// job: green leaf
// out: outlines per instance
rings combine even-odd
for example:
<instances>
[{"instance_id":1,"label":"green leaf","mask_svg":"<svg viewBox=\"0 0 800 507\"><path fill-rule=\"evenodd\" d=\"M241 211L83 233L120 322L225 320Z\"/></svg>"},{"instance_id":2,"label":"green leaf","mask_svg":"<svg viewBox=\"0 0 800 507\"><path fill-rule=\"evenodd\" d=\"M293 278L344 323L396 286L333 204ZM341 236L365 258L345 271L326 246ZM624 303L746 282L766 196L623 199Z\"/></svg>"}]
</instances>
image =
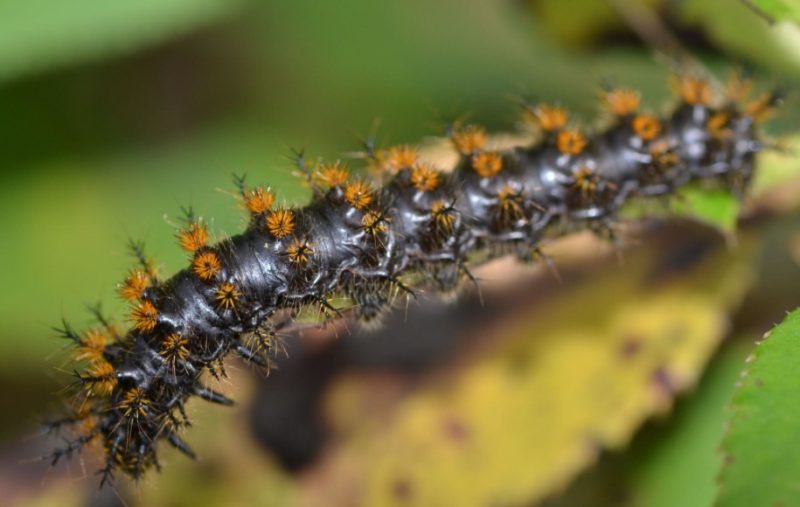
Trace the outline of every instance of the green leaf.
<instances>
[{"instance_id":1,"label":"green leaf","mask_svg":"<svg viewBox=\"0 0 800 507\"><path fill-rule=\"evenodd\" d=\"M745 3L750 3L755 8L773 20L790 19L795 21L800 20L800 1L796 0L745 0Z\"/></svg>"},{"instance_id":2,"label":"green leaf","mask_svg":"<svg viewBox=\"0 0 800 507\"><path fill-rule=\"evenodd\" d=\"M624 206L621 212L621 217L628 220L638 220L643 218L660 217L664 219L673 219L677 217L685 217L705 224L716 229L725 236L731 237L735 234L740 208L740 202L728 191L721 188L704 188L698 185L691 185L680 189L678 194L670 198L666 207L663 202L643 200L633 200Z\"/></svg>"},{"instance_id":3,"label":"green leaf","mask_svg":"<svg viewBox=\"0 0 800 507\"><path fill-rule=\"evenodd\" d=\"M48 68L129 51L144 45L153 44L196 28L233 12L243 5L243 0L151 0L117 1L75 0L66 2L58 0L0 0L0 81Z\"/></svg>"},{"instance_id":4,"label":"green leaf","mask_svg":"<svg viewBox=\"0 0 800 507\"><path fill-rule=\"evenodd\" d=\"M800 73L796 52L798 27L791 23L785 23L775 26L764 21L765 15L769 20L769 15L762 12L753 0L749 0L749 5L741 0L726 1L712 0L685 0L676 11L676 18L685 25L702 27L704 33L714 44L734 58L752 62L762 68L771 70L779 76L796 78ZM719 70L729 69L730 60Z\"/></svg>"},{"instance_id":5,"label":"green leaf","mask_svg":"<svg viewBox=\"0 0 800 507\"><path fill-rule=\"evenodd\" d=\"M704 189L693 185L682 190L675 201L674 212L679 215L685 215L709 224L719 229L724 233L734 233L740 208L739 202L730 192L722 189Z\"/></svg>"},{"instance_id":6,"label":"green leaf","mask_svg":"<svg viewBox=\"0 0 800 507\"><path fill-rule=\"evenodd\" d=\"M797 401L800 385L800 310L795 310L778 326L771 331L748 359L748 366L742 373L739 387L733 397L727 432L722 444L726 459L720 474L720 487L717 503L718 507L795 505L800 497L800 455L797 451L800 447L800 405Z\"/></svg>"},{"instance_id":7,"label":"green leaf","mask_svg":"<svg viewBox=\"0 0 800 507\"><path fill-rule=\"evenodd\" d=\"M631 506L668 507L678 505L685 507L703 507L710 504L715 495L714 476L721 462L717 446L723 430L724 416L723 408L731 396L742 360L747 353L742 343L726 349L705 375L699 390L684 402L667 431L660 433L639 454L634 447L634 458L628 467Z\"/></svg>"}]
</instances>

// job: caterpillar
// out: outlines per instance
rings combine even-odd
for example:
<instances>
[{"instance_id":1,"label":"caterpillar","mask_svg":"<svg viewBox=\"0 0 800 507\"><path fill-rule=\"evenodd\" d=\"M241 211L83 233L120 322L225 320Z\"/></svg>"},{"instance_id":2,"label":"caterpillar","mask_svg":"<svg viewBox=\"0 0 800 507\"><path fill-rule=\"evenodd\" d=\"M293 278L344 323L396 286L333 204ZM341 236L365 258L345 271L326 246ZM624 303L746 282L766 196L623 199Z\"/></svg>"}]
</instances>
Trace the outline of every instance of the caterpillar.
<instances>
[{"instance_id":1,"label":"caterpillar","mask_svg":"<svg viewBox=\"0 0 800 507\"><path fill-rule=\"evenodd\" d=\"M592 135L572 125L567 109L552 103L524 103L523 118L539 132L538 139L529 145L500 150L490 149L486 130L477 125L454 121L445 131L459 158L454 170L447 173L422 160L416 146L379 147L365 142L364 159L382 173L379 184L351 175L345 162L310 162L298 151L294 160L314 193L308 206L294 208L279 206L271 188L248 185L243 177L235 179L237 193L249 215L249 224L242 233L210 245L207 224L188 209L176 238L190 258L189 266L167 279L160 278L140 243L130 245L137 262L119 286L119 295L130 304L130 328L122 333L97 309L98 326L80 333L65 321L58 331L75 347L74 400L66 417L45 424L47 433L70 429L74 436L47 457L54 464L98 443L104 454L100 486L112 480L118 470L137 479L151 469L159 469L158 450L164 442L192 458L196 456L181 434L190 423L184 407L192 397L227 406L234 401L204 385L204 376L224 377L224 360L231 354L267 370L280 348L280 337L304 308L317 308L330 319L343 313L331 304L332 297L343 294L353 302L352 312L365 325L379 320L400 293L415 298L416 287L431 286L441 294L453 293L463 282L476 281L469 267L482 260L505 255L550 262L541 249L542 241L576 228L587 228L614 242L620 208L633 198L664 198L691 181L714 182L741 196L755 172L756 154L766 147L758 126L778 107L782 94L773 90L750 99L751 81L737 74L720 94L705 77L685 74L675 80L678 102L671 114L659 116L642 110L640 94L633 89L603 87L602 100L611 121Z\"/></svg>"}]
</instances>

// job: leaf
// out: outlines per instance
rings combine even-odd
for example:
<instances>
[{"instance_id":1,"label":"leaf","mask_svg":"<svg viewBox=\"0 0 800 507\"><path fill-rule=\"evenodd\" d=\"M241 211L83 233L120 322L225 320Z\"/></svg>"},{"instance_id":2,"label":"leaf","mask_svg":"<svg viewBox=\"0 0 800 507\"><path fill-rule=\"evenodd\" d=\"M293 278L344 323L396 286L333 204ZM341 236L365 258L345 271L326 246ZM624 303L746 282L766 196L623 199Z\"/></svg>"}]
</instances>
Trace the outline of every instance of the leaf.
<instances>
[{"instance_id":1,"label":"leaf","mask_svg":"<svg viewBox=\"0 0 800 507\"><path fill-rule=\"evenodd\" d=\"M723 251L705 258L686 272L670 274L669 282L642 287L653 275L653 250L628 260L623 272L611 270L596 281L548 302L515 322L491 343L501 343L452 374L452 381L431 382L395 407L390 419L353 408L372 405L356 401L364 384L345 382L331 394L328 405L343 434L352 435L328 470L343 469L360 480L352 489L365 492L355 503L363 505L486 505L530 503L559 491L579 472L594 462L602 449L624 449L636 429L651 416L668 410L675 394L693 385L724 332L726 312L740 299L751 278L746 247L734 255ZM330 499L331 490L323 487L318 497ZM332 473L330 489L343 480Z\"/></svg>"},{"instance_id":2,"label":"leaf","mask_svg":"<svg viewBox=\"0 0 800 507\"><path fill-rule=\"evenodd\" d=\"M744 346L738 346L726 349L705 375L699 390L683 403L667 431L658 435L642 453L636 453L629 467L632 505L655 507L671 507L677 505L684 507L704 507L710 504L715 495L714 476L721 461L717 448L718 442L723 430L724 416L723 408L732 393L741 362L746 353Z\"/></svg>"},{"instance_id":3,"label":"leaf","mask_svg":"<svg viewBox=\"0 0 800 507\"><path fill-rule=\"evenodd\" d=\"M722 449L725 454L725 462L721 469L719 494L717 502L718 507L795 505L800 497L800 444L800 405L797 401L800 385L800 310L795 310L779 325L771 331L747 360L748 365L742 373L740 383L732 399L727 433L722 441Z\"/></svg>"},{"instance_id":4,"label":"leaf","mask_svg":"<svg viewBox=\"0 0 800 507\"><path fill-rule=\"evenodd\" d=\"M732 237L736 230L740 209L740 202L727 190L720 188L706 188L698 184L692 184L679 190L677 194L669 198L667 207L663 202L640 200L634 200L626 204L621 211L621 216L628 220L639 220L643 218L659 217L667 220L682 217L691 219L714 228L727 237Z\"/></svg>"},{"instance_id":5,"label":"leaf","mask_svg":"<svg viewBox=\"0 0 800 507\"><path fill-rule=\"evenodd\" d=\"M67 2L56 0L3 0L0 5L0 82L43 69L130 51L140 46L153 44L204 25L234 12L243 5L242 0L152 0L118 1L74 0Z\"/></svg>"},{"instance_id":6,"label":"leaf","mask_svg":"<svg viewBox=\"0 0 800 507\"><path fill-rule=\"evenodd\" d=\"M761 67L770 69L782 77L800 75L800 66L797 57L797 47L798 27L792 23L783 23L769 26L753 7L757 4L751 0L720 1L716 0L685 0L676 10L676 17L682 25L701 26L709 39L731 56L756 63ZM722 69L730 70L730 59Z\"/></svg>"},{"instance_id":7,"label":"leaf","mask_svg":"<svg viewBox=\"0 0 800 507\"><path fill-rule=\"evenodd\" d=\"M690 186L683 189L674 201L674 214L688 216L713 226L728 234L735 232L740 209L739 201L728 191L721 189L704 189L697 186Z\"/></svg>"},{"instance_id":8,"label":"leaf","mask_svg":"<svg viewBox=\"0 0 800 507\"><path fill-rule=\"evenodd\" d=\"M565 493L549 500L544 504L548 507L566 507L578 505L590 505L594 507L706 507L712 503L716 492L714 480L722 459L718 449L725 418L724 408L732 395L742 362L752 347L748 341L736 339L726 344L707 369L697 389L679 402L674 413L668 419L648 426L633 442L625 454L606 454L599 465L573 482Z\"/></svg>"},{"instance_id":9,"label":"leaf","mask_svg":"<svg viewBox=\"0 0 800 507\"><path fill-rule=\"evenodd\" d=\"M796 21L800 20L800 1L794 0L741 0L750 4L772 20L789 19Z\"/></svg>"},{"instance_id":10,"label":"leaf","mask_svg":"<svg viewBox=\"0 0 800 507\"><path fill-rule=\"evenodd\" d=\"M543 24L564 43L574 45L589 45L605 33L625 27L623 21L608 3L595 0L578 0L574 2L561 2L557 0L545 0L534 2L527 2L536 15L535 20L538 24Z\"/></svg>"},{"instance_id":11,"label":"leaf","mask_svg":"<svg viewBox=\"0 0 800 507\"><path fill-rule=\"evenodd\" d=\"M7 494L11 497L6 499L12 507L51 507L57 505L61 507L78 507L86 505L86 495L79 481L71 480L73 481L60 481L56 483L49 481L46 484L47 487L41 487L34 490L24 492L22 495L13 495L10 490ZM14 493L20 493L15 490Z\"/></svg>"},{"instance_id":12,"label":"leaf","mask_svg":"<svg viewBox=\"0 0 800 507\"><path fill-rule=\"evenodd\" d=\"M766 150L759 155L758 166L752 186L752 193L757 197L780 186L793 183L800 177L800 162L798 162L797 153L800 148L800 135L795 134L781 141L782 150Z\"/></svg>"},{"instance_id":13,"label":"leaf","mask_svg":"<svg viewBox=\"0 0 800 507\"><path fill-rule=\"evenodd\" d=\"M568 2L556 0L528 0L529 8L534 12L537 25L543 25L550 32L559 38L560 42L571 45L589 46L603 42L603 38L629 29L626 18L619 13L622 11L629 16L630 6L627 2L610 2L602 0L575 0ZM633 7L651 10L657 8L661 0L637 0Z\"/></svg>"}]
</instances>

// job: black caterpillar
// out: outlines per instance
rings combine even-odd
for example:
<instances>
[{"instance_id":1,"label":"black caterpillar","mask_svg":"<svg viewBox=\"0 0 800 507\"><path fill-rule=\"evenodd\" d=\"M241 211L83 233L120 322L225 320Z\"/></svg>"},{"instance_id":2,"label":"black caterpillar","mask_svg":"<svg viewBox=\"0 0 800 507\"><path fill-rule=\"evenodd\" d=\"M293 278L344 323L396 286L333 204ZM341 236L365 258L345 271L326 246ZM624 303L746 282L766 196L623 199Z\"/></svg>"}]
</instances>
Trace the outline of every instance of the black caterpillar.
<instances>
[{"instance_id":1,"label":"black caterpillar","mask_svg":"<svg viewBox=\"0 0 800 507\"><path fill-rule=\"evenodd\" d=\"M268 368L278 346L278 335L303 307L313 306L332 316L340 314L328 301L340 293L352 299L357 317L372 322L388 309L397 293L415 294L411 288L427 282L441 292L453 292L462 281L472 279L467 260L513 254L524 260L544 258L539 249L541 239L580 225L613 240L618 209L633 196L650 198L670 195L690 180L714 180L741 195L753 175L756 152L764 148L757 126L781 100L778 92L767 93L747 102L748 80L732 79L723 97L717 97L707 79L683 75L675 84L681 101L672 114L663 118L639 112L639 93L625 89L605 89L602 94L613 121L607 129L591 137L568 125L567 111L554 105L526 105L525 114L540 131L540 140L531 146L499 151L488 150L486 131L475 125L453 124L447 133L460 157L456 169L446 174L419 160L417 149L406 145L382 150L367 142L366 158L390 175L379 189L364 180L350 178L344 163L310 165L300 153L296 160L315 193L310 204L300 209L276 208L271 190L246 186L243 178L237 179L238 191L251 217L245 232L209 246L205 224L190 213L178 236L181 246L192 255L191 266L161 281L138 243L132 246L139 263L120 286L120 295L132 304L130 329L122 334L98 311L99 328L79 333L65 323L60 332L77 346L75 358L87 366L77 376L72 414L46 425L49 432L71 427L76 435L49 456L53 464L98 441L105 451L101 486L119 469L136 478L158 465L159 442L165 441L191 457L195 455L179 434L189 423L183 406L193 396L228 406L233 401L203 385L203 373L224 377L223 359L233 352L259 367Z\"/></svg>"}]
</instances>

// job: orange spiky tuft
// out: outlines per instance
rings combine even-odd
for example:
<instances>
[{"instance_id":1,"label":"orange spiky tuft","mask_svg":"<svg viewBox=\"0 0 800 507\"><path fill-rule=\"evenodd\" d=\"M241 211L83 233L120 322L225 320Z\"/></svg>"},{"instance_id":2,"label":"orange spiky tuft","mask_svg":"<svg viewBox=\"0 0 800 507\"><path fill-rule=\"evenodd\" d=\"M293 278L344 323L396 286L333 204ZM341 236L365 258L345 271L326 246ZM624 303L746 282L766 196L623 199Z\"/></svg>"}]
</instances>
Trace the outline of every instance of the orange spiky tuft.
<instances>
[{"instance_id":1,"label":"orange spiky tuft","mask_svg":"<svg viewBox=\"0 0 800 507\"><path fill-rule=\"evenodd\" d=\"M572 129L559 132L556 142L557 149L562 153L572 155L578 155L584 150L587 144L587 141L584 135L577 129Z\"/></svg>"},{"instance_id":2,"label":"orange spiky tuft","mask_svg":"<svg viewBox=\"0 0 800 507\"><path fill-rule=\"evenodd\" d=\"M505 185L497 194L500 215L502 220L515 220L523 217L522 198L519 192L508 185Z\"/></svg>"},{"instance_id":3,"label":"orange spiky tuft","mask_svg":"<svg viewBox=\"0 0 800 507\"><path fill-rule=\"evenodd\" d=\"M386 156L386 164L390 169L399 170L412 167L418 162L418 149L410 145L400 145L388 149Z\"/></svg>"},{"instance_id":4,"label":"orange spiky tuft","mask_svg":"<svg viewBox=\"0 0 800 507\"><path fill-rule=\"evenodd\" d=\"M655 142L650 148L650 155L657 168L665 169L674 166L679 163L679 156L674 150L670 148L669 143L666 139Z\"/></svg>"},{"instance_id":5,"label":"orange spiky tuft","mask_svg":"<svg viewBox=\"0 0 800 507\"><path fill-rule=\"evenodd\" d=\"M105 332L98 329L90 329L84 333L80 340L79 345L73 357L77 361L87 360L91 364L95 364L105 359L103 355L105 350L107 339Z\"/></svg>"},{"instance_id":6,"label":"orange spiky tuft","mask_svg":"<svg viewBox=\"0 0 800 507\"><path fill-rule=\"evenodd\" d=\"M502 170L503 166L502 158L498 153L492 152L482 152L473 156L472 161L472 166L476 173L482 177L491 177L497 174Z\"/></svg>"},{"instance_id":7,"label":"orange spiky tuft","mask_svg":"<svg viewBox=\"0 0 800 507\"><path fill-rule=\"evenodd\" d=\"M487 134L483 127L476 125L467 125L463 127L455 129L451 135L451 140L456 148L461 154L468 155L472 154L483 149L487 141Z\"/></svg>"},{"instance_id":8,"label":"orange spiky tuft","mask_svg":"<svg viewBox=\"0 0 800 507\"><path fill-rule=\"evenodd\" d=\"M233 283L229 282L223 282L216 290L215 298L219 308L229 310L235 308L236 305L241 293Z\"/></svg>"},{"instance_id":9,"label":"orange spiky tuft","mask_svg":"<svg viewBox=\"0 0 800 507\"><path fill-rule=\"evenodd\" d=\"M640 104L640 94L637 90L622 88L617 88L605 92L603 97L605 105L610 112L617 116L623 117L628 116L636 112Z\"/></svg>"},{"instance_id":10,"label":"orange spiky tuft","mask_svg":"<svg viewBox=\"0 0 800 507\"><path fill-rule=\"evenodd\" d=\"M245 206L252 216L260 215L271 209L274 202L274 194L268 189L258 186L244 193L243 196Z\"/></svg>"},{"instance_id":11,"label":"orange spiky tuft","mask_svg":"<svg viewBox=\"0 0 800 507\"><path fill-rule=\"evenodd\" d=\"M780 101L780 99L776 93L763 93L745 106L745 114L753 118L757 122L762 122L768 119L776 110L776 106Z\"/></svg>"},{"instance_id":12,"label":"orange spiky tuft","mask_svg":"<svg viewBox=\"0 0 800 507\"><path fill-rule=\"evenodd\" d=\"M119 404L118 407L126 418L143 418L147 416L150 402L146 397L145 390L139 387L134 387L124 392Z\"/></svg>"},{"instance_id":13,"label":"orange spiky tuft","mask_svg":"<svg viewBox=\"0 0 800 507\"><path fill-rule=\"evenodd\" d=\"M324 184L330 187L335 187L344 185L347 181L349 177L349 170L346 164L338 161L332 163L320 164L318 171L318 177Z\"/></svg>"},{"instance_id":14,"label":"orange spiky tuft","mask_svg":"<svg viewBox=\"0 0 800 507\"><path fill-rule=\"evenodd\" d=\"M455 223L455 216L453 212L452 207L443 200L438 200L431 205L431 213L434 221L433 224L443 232L450 231Z\"/></svg>"},{"instance_id":15,"label":"orange spiky tuft","mask_svg":"<svg viewBox=\"0 0 800 507\"><path fill-rule=\"evenodd\" d=\"M116 371L113 365L106 360L102 360L89 368L84 378L87 391L89 395L105 397L110 396L117 385Z\"/></svg>"},{"instance_id":16,"label":"orange spiky tuft","mask_svg":"<svg viewBox=\"0 0 800 507\"><path fill-rule=\"evenodd\" d=\"M287 247L287 255L291 262L299 266L305 266L310 260L314 253L313 245L304 239L295 238L292 244Z\"/></svg>"},{"instance_id":17,"label":"orange spiky tuft","mask_svg":"<svg viewBox=\"0 0 800 507\"><path fill-rule=\"evenodd\" d=\"M566 127L568 116L567 110L563 107L546 104L540 104L533 109L532 113L537 125L545 132L554 132Z\"/></svg>"},{"instance_id":18,"label":"orange spiky tuft","mask_svg":"<svg viewBox=\"0 0 800 507\"><path fill-rule=\"evenodd\" d=\"M412 184L418 191L431 191L436 189L439 184L439 173L428 165L424 164L419 164L411 170L410 179Z\"/></svg>"},{"instance_id":19,"label":"orange spiky tuft","mask_svg":"<svg viewBox=\"0 0 800 507\"><path fill-rule=\"evenodd\" d=\"M270 213L267 218L266 225L268 232L277 238L282 238L292 234L295 228L295 221L294 212L289 209L281 208Z\"/></svg>"},{"instance_id":20,"label":"orange spiky tuft","mask_svg":"<svg viewBox=\"0 0 800 507\"><path fill-rule=\"evenodd\" d=\"M193 253L206 245L208 238L207 229L203 223L196 222L189 225L189 227L180 231L178 237L181 248L188 252Z\"/></svg>"},{"instance_id":21,"label":"orange spiky tuft","mask_svg":"<svg viewBox=\"0 0 800 507\"><path fill-rule=\"evenodd\" d=\"M705 79L690 75L686 75L678 78L677 91L680 97L686 104L693 105L701 105L705 106L710 104L713 99L713 92L710 83Z\"/></svg>"},{"instance_id":22,"label":"orange spiky tuft","mask_svg":"<svg viewBox=\"0 0 800 507\"><path fill-rule=\"evenodd\" d=\"M659 119L652 115L641 114L643 115L636 115L632 121L632 126L633 130L638 137L645 141L650 141L656 138L661 132L661 124Z\"/></svg>"},{"instance_id":23,"label":"orange spiky tuft","mask_svg":"<svg viewBox=\"0 0 800 507\"><path fill-rule=\"evenodd\" d=\"M119 287L119 293L122 298L128 301L134 301L141 298L146 288L150 287L150 276L144 271L140 269L133 269L128 275Z\"/></svg>"},{"instance_id":24,"label":"orange spiky tuft","mask_svg":"<svg viewBox=\"0 0 800 507\"><path fill-rule=\"evenodd\" d=\"M377 236L387 230L387 218L377 211L371 210L364 214L362 218L362 226L367 233L372 236Z\"/></svg>"},{"instance_id":25,"label":"orange spiky tuft","mask_svg":"<svg viewBox=\"0 0 800 507\"><path fill-rule=\"evenodd\" d=\"M189 341L188 339L176 333L171 333L162 340L161 347L159 354L174 366L177 361L185 361L189 356L189 351L188 347Z\"/></svg>"},{"instance_id":26,"label":"orange spiky tuft","mask_svg":"<svg viewBox=\"0 0 800 507\"><path fill-rule=\"evenodd\" d=\"M588 197L597 192L598 182L597 176L595 173L590 167L580 167L575 173L573 186L585 197Z\"/></svg>"},{"instance_id":27,"label":"orange spiky tuft","mask_svg":"<svg viewBox=\"0 0 800 507\"><path fill-rule=\"evenodd\" d=\"M365 209L372 201L372 191L368 184L362 181L357 181L347 185L345 189L344 198L347 203L354 208L359 209Z\"/></svg>"},{"instance_id":28,"label":"orange spiky tuft","mask_svg":"<svg viewBox=\"0 0 800 507\"><path fill-rule=\"evenodd\" d=\"M192 270L198 277L204 281L210 281L218 274L221 268L221 262L217 254L212 251L204 251L195 256L192 262Z\"/></svg>"},{"instance_id":29,"label":"orange spiky tuft","mask_svg":"<svg viewBox=\"0 0 800 507\"><path fill-rule=\"evenodd\" d=\"M731 135L730 122L730 115L724 111L719 111L712 115L706 122L706 127L714 138L721 139Z\"/></svg>"},{"instance_id":30,"label":"orange spiky tuft","mask_svg":"<svg viewBox=\"0 0 800 507\"><path fill-rule=\"evenodd\" d=\"M141 332L148 332L154 330L158 322L158 310L152 302L148 300L144 300L134 307L131 314L131 319L134 324L134 329Z\"/></svg>"}]
</instances>

